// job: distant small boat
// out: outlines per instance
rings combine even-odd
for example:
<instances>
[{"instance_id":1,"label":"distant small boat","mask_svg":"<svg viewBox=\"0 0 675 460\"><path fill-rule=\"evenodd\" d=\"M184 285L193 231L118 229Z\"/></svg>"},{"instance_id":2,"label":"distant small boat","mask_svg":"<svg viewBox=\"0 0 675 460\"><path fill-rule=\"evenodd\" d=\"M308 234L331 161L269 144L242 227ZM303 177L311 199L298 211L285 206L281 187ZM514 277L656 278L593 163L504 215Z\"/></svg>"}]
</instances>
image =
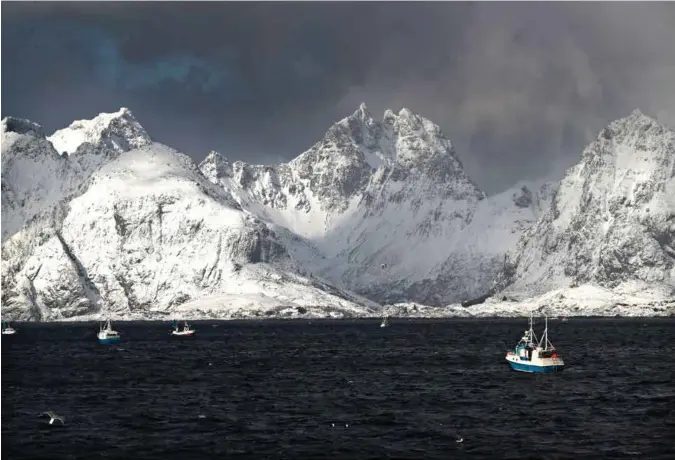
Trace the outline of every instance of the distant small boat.
<instances>
[{"instance_id":1,"label":"distant small boat","mask_svg":"<svg viewBox=\"0 0 675 460\"><path fill-rule=\"evenodd\" d=\"M388 327L389 327L389 323L388 318L386 315L383 319L382 323L380 325L381 328Z\"/></svg>"},{"instance_id":2,"label":"distant small boat","mask_svg":"<svg viewBox=\"0 0 675 460\"><path fill-rule=\"evenodd\" d=\"M538 341L533 329L533 319L531 311L529 321L530 327L518 343L513 351L508 351L505 358L512 368L517 371L541 373L549 373L564 370L564 362L548 338L547 319L545 319L546 325L542 338Z\"/></svg>"},{"instance_id":3,"label":"distant small boat","mask_svg":"<svg viewBox=\"0 0 675 460\"><path fill-rule=\"evenodd\" d=\"M100 329L97 336L99 343L104 344L112 344L119 343L121 339L119 333L112 329L111 321L112 320L108 319L104 326L103 324L100 325Z\"/></svg>"},{"instance_id":4,"label":"distant small boat","mask_svg":"<svg viewBox=\"0 0 675 460\"><path fill-rule=\"evenodd\" d=\"M12 335L16 334L16 330L10 326L9 322L3 320L2 323L1 335Z\"/></svg>"},{"instance_id":5,"label":"distant small boat","mask_svg":"<svg viewBox=\"0 0 675 460\"><path fill-rule=\"evenodd\" d=\"M195 330L190 328L187 322L185 320L184 325L182 330L180 330L178 325L175 321L174 324L174 330L170 332L172 336L187 337L191 337L195 335L196 331Z\"/></svg>"},{"instance_id":6,"label":"distant small boat","mask_svg":"<svg viewBox=\"0 0 675 460\"><path fill-rule=\"evenodd\" d=\"M562 317L562 321L561 319L562 322L567 322L568 320L568 318L566 317Z\"/></svg>"}]
</instances>

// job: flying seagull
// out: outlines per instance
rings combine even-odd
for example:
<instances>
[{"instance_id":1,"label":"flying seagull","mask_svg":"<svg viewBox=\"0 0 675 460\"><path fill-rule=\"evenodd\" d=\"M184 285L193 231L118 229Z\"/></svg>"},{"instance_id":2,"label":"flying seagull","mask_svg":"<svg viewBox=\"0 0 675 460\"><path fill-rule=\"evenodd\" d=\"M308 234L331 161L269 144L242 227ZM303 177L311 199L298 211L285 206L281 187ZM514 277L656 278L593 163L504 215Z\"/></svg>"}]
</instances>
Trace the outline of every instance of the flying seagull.
<instances>
[{"instance_id":1,"label":"flying seagull","mask_svg":"<svg viewBox=\"0 0 675 460\"><path fill-rule=\"evenodd\" d=\"M49 416L50 418L49 424L52 425L56 420L60 421L63 426L65 424L64 419L65 421L65 417L60 416L51 411L48 411L43 413L42 412L41 416Z\"/></svg>"}]
</instances>

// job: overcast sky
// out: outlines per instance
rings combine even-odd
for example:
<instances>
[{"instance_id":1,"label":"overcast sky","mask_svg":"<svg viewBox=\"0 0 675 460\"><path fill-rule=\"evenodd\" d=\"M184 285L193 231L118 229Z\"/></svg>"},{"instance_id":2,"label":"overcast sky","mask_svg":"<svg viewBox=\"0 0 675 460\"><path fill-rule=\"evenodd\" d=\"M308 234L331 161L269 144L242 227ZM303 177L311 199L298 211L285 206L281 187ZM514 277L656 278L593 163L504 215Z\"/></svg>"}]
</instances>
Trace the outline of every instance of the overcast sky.
<instances>
[{"instance_id":1,"label":"overcast sky","mask_svg":"<svg viewBox=\"0 0 675 460\"><path fill-rule=\"evenodd\" d=\"M2 2L2 116L15 115L41 123L48 133L80 119L128 106L153 138L201 160L211 148L235 160L274 163L291 159L320 139L333 122L350 114L364 101L378 120L386 108L407 107L437 123L454 144L468 174L489 193L501 190L519 180L559 173L577 161L584 146L610 121L627 115L636 108L675 127L675 3L509 3L323 3L222 3Z\"/></svg>"}]
</instances>

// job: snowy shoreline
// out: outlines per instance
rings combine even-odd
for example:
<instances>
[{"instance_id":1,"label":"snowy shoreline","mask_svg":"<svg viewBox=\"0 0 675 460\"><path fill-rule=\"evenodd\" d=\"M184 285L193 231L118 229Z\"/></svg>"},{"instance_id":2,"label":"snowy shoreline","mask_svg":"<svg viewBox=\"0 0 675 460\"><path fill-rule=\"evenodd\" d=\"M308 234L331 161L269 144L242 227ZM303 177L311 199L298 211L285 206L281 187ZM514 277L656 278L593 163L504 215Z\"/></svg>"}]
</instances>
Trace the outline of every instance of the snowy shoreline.
<instances>
[{"instance_id":1,"label":"snowy shoreline","mask_svg":"<svg viewBox=\"0 0 675 460\"><path fill-rule=\"evenodd\" d=\"M275 316L257 317L243 316L221 317L186 317L185 319L191 322L205 322L212 321L221 322L232 321L257 322L272 321L305 322L314 320L335 322L360 321L368 321L381 322L382 316L335 317L327 316L299 316ZM431 321L436 320L478 321L501 320L527 320L527 315L522 314L517 316L481 316L477 315L453 316L389 316L393 320ZM575 315L568 315L567 319L586 320L590 319L605 320L629 319L634 320L661 320L675 318L675 305L670 311L657 315L585 315L581 314ZM41 323L95 323L103 320L103 318L79 317L75 317L44 321L12 321L12 324ZM146 322L150 323L171 322L174 318L145 318L123 317L112 317L113 322ZM549 321L560 321L559 317L549 317Z\"/></svg>"},{"instance_id":2,"label":"snowy shoreline","mask_svg":"<svg viewBox=\"0 0 675 460\"><path fill-rule=\"evenodd\" d=\"M675 297L669 292L634 284L612 290L594 285L586 285L556 289L537 296L526 295L523 300L516 300L506 292L487 299L484 303L465 307L458 304L436 307L413 303L400 303L381 306L372 302L365 304L347 300L331 305L321 305L308 299L286 297L282 300L271 295L220 294L188 302L168 309L157 307L135 312L103 310L94 314L84 315L72 315L73 311L60 310L57 315L36 322L60 322L101 321L109 318L115 321L123 321L222 320L320 320L381 319L384 315L394 319L489 319L526 318L531 310L537 316L587 318L654 318L675 317Z\"/></svg>"}]
</instances>

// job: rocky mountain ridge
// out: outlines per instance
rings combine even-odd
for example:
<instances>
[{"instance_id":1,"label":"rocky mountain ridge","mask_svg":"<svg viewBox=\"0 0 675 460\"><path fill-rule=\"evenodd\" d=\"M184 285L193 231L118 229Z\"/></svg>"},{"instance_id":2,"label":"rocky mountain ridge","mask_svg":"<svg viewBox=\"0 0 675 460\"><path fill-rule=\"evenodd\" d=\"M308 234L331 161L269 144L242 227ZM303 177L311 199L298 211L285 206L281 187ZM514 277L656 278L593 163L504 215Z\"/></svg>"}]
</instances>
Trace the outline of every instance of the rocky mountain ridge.
<instances>
[{"instance_id":1,"label":"rocky mountain ridge","mask_svg":"<svg viewBox=\"0 0 675 460\"><path fill-rule=\"evenodd\" d=\"M607 312L618 298L642 299L640 291L654 290L653 305L673 296L674 198L673 132L638 112L610 124L584 152L581 160L561 182L520 183L502 193L487 197L466 175L452 145L437 125L406 109L385 112L381 121L375 121L364 104L356 112L333 125L319 142L293 160L279 165L252 165L212 152L197 166L186 156L152 140L128 109L76 122L46 138L40 125L8 116L2 122L2 283L3 317L50 320L108 315L130 318L159 318L178 314L204 317L297 316L373 316L379 311L377 303L415 302L435 308L490 293L500 293L484 305L495 305L496 299L548 299L546 292L588 286L629 293L606 296ZM450 316L477 313L456 307Z\"/></svg>"},{"instance_id":2,"label":"rocky mountain ridge","mask_svg":"<svg viewBox=\"0 0 675 460\"><path fill-rule=\"evenodd\" d=\"M71 155L59 155L36 124L28 121L8 118L3 121L3 225L7 216L15 216L15 228L9 227L3 235L2 254L2 289L3 317L14 319L58 320L66 318L100 316L127 317L166 317L181 313L179 306L197 300L220 298L220 310L227 310L232 299L249 298L248 309L263 315L281 308L342 316L363 315L379 305L334 287L310 274L289 256L284 246L264 223L242 210L229 193L209 182L190 158L143 135L136 145L123 138L129 133L139 134L139 130L130 130L131 113L125 110L112 117L105 113L94 120L107 119L109 123L90 123L100 131L89 130L87 141L79 144L61 135L60 140L75 150ZM32 201L18 201L16 190L31 194L33 171L41 172L41 188ZM123 151L133 145L141 146L129 151Z\"/></svg>"},{"instance_id":3,"label":"rocky mountain ridge","mask_svg":"<svg viewBox=\"0 0 675 460\"><path fill-rule=\"evenodd\" d=\"M212 151L199 167L209 180L231 192L243 208L273 224L284 238L292 254L312 271L336 284L382 302L406 299L437 305L460 301L480 294L488 289L503 264L504 253L547 206L555 184L521 184L495 197L487 197L465 173L450 141L434 123L404 108L397 113L387 109L381 121L375 121L363 103L356 112L331 126L322 140L288 163L279 165L250 165L240 161L231 164L224 155Z\"/></svg>"},{"instance_id":4,"label":"rocky mountain ridge","mask_svg":"<svg viewBox=\"0 0 675 460\"><path fill-rule=\"evenodd\" d=\"M597 139L584 149L579 163L569 170L561 182L548 210L521 238L516 248L508 253L505 270L498 281L508 292L523 297L538 295L561 286L574 286L590 283L609 288L618 288L628 284L635 291L659 288L665 296L675 297L675 132L637 110L628 116L613 122L599 133Z\"/></svg>"}]
</instances>

